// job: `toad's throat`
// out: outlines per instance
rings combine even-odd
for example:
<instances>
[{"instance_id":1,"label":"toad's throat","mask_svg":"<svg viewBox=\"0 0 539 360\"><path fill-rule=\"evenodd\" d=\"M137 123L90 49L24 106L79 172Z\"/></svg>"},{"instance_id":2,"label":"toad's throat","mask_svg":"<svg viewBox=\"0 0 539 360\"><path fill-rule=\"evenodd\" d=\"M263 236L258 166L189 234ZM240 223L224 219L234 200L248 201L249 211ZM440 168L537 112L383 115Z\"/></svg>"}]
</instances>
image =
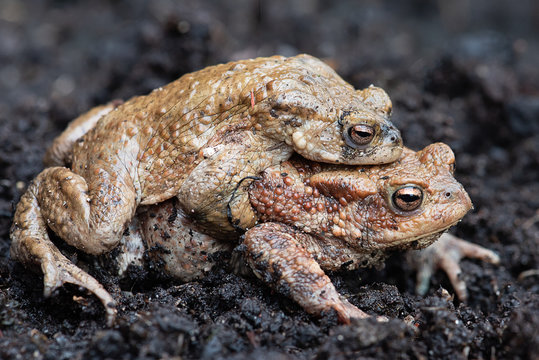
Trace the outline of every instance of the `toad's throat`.
<instances>
[{"instance_id":1,"label":"toad's throat","mask_svg":"<svg viewBox=\"0 0 539 360\"><path fill-rule=\"evenodd\" d=\"M417 250L422 249L427 247L433 243L445 232L450 228L460 222L460 219L454 222L443 228L435 230L431 232L422 234L417 236L405 238L391 243L388 249L396 249L400 250L411 249Z\"/></svg>"}]
</instances>

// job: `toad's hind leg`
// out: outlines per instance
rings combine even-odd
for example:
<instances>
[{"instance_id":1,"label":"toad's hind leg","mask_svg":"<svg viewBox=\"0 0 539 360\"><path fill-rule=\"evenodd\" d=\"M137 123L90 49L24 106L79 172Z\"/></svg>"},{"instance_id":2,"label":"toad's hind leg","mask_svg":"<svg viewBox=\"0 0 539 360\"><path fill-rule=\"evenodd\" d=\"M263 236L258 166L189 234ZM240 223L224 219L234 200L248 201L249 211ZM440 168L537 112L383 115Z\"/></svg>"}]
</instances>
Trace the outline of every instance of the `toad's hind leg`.
<instances>
[{"instance_id":1,"label":"toad's hind leg","mask_svg":"<svg viewBox=\"0 0 539 360\"><path fill-rule=\"evenodd\" d=\"M63 167L57 167L47 168L39 174L29 187L16 211L14 219L15 223L22 223L19 207L23 208L29 206L36 208L46 225L50 228L61 238L69 244L89 254L98 255L111 250L118 244L126 225L133 216L136 207L135 192L130 179L126 176L122 177L122 170L113 172L95 163L88 166L88 172L91 176L88 182L82 177ZM28 236L24 227L19 236L23 237Z\"/></svg>"},{"instance_id":2,"label":"toad's hind leg","mask_svg":"<svg viewBox=\"0 0 539 360\"><path fill-rule=\"evenodd\" d=\"M28 266L35 266L40 267L44 275L44 297L50 296L54 290L66 283L74 284L85 288L98 297L105 307L107 315L107 324L112 325L116 314L115 301L99 282L69 261L50 240L47 234L46 226L36 199L32 192L28 192L23 195L17 209L14 223L11 229L11 257Z\"/></svg>"},{"instance_id":3,"label":"toad's hind leg","mask_svg":"<svg viewBox=\"0 0 539 360\"><path fill-rule=\"evenodd\" d=\"M285 225L274 223L265 223L247 231L244 242L246 249L246 260L257 276L277 290L289 296L304 308L309 313L319 315L325 311L336 310L340 322L349 323L351 318L365 318L369 316L340 296L329 278L323 271L310 253L302 246L300 238L308 235L297 232Z\"/></svg>"},{"instance_id":4,"label":"toad's hind leg","mask_svg":"<svg viewBox=\"0 0 539 360\"><path fill-rule=\"evenodd\" d=\"M132 218L136 206L135 191L131 181L126 172L120 169L116 171L108 170L104 163L93 161L86 169L91 176L88 184L84 178L63 167L54 167L43 170L30 185L17 207L11 233L12 244L11 251L13 257L25 264L40 266L45 276L45 294L49 293L55 288L67 282L83 286L98 296L107 309L109 319L113 318L115 311L110 304L114 304L110 296L97 281L69 262L51 243L47 233L47 227L51 229L61 238L69 244L87 253L96 255L109 251L119 243L126 223Z\"/></svg>"},{"instance_id":5,"label":"toad's hind leg","mask_svg":"<svg viewBox=\"0 0 539 360\"><path fill-rule=\"evenodd\" d=\"M115 100L105 105L101 105L93 108L87 112L82 114L69 123L68 127L56 138L54 140L52 145L48 148L43 160L46 167L58 166L64 166L70 163L70 157L74 143L80 138L93 128L94 128L100 118L104 116L117 107L123 102L120 100Z\"/></svg>"}]
</instances>

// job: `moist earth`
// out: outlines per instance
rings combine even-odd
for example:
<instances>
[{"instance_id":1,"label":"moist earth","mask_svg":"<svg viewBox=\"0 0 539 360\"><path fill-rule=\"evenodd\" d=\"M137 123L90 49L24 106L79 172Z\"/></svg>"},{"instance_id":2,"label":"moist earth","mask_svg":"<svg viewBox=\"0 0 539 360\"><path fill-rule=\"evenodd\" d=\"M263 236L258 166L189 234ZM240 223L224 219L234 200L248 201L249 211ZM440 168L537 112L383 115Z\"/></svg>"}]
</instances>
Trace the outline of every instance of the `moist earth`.
<instances>
[{"instance_id":1,"label":"moist earth","mask_svg":"<svg viewBox=\"0 0 539 360\"><path fill-rule=\"evenodd\" d=\"M475 2L466 8L418 1L395 5L388 2L318 1L291 2L213 1L186 2L182 1L4 1L0 3L0 252L0 358L74 359L233 358L281 359L432 358L533 359L539 352L539 248L539 59L537 38L539 18L530 2L514 8L507 1ZM228 265L231 254L221 254L213 271L201 281L183 283L160 276L157 263L154 270L130 269L128 279L120 281L91 258L57 242L70 259L84 265L118 300L119 315L116 326L107 329L101 302L76 288L67 286L48 299L42 298L42 278L9 259L9 232L14 206L30 180L41 170L45 149L73 117L97 104L141 94L207 65L243 58L279 54L290 56L303 51L324 59L358 89L374 84L387 90L394 103L393 123L401 129L406 146L417 150L435 141L447 142L457 155L457 177L471 196L475 209L452 231L457 235L498 252L502 258L499 267L473 260L462 260L463 275L468 285L469 299L465 305L453 299L451 286L443 273L436 273L427 296L414 295L415 273L400 253L391 257L384 268L330 274L333 282L348 300L368 313L388 316L391 321L357 320L350 325L338 325L335 313L313 318L291 301L273 292L250 274L236 274Z\"/></svg>"}]
</instances>

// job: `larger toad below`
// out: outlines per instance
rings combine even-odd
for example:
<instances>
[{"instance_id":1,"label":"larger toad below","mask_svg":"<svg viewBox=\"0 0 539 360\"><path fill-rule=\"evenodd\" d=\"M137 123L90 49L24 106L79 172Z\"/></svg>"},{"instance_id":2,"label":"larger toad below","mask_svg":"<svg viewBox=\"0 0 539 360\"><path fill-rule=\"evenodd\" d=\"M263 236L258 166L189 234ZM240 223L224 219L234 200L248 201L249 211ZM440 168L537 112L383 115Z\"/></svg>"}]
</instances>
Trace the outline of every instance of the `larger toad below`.
<instances>
[{"instance_id":1,"label":"larger toad below","mask_svg":"<svg viewBox=\"0 0 539 360\"><path fill-rule=\"evenodd\" d=\"M360 267L380 265L390 252L411 249L424 249L433 243L450 227L456 224L473 207L468 194L453 176L455 158L447 144L435 143L418 152L405 149L400 159L392 164L363 167L345 167L316 163L298 159L267 169L250 185L249 197L257 218L258 225L246 231L242 244L247 262L257 276L276 290L292 298L309 313L316 314L332 310L336 311L341 321L347 323L351 318L368 316L339 295L324 270L356 269ZM156 247L155 258L164 264L165 271L181 279L188 280L199 277L211 266L208 255L213 251L232 248L192 230L194 224L171 203L153 206L138 218L139 224L133 228L134 237L140 236L147 249ZM460 271L457 261L463 256L471 256L495 263L499 261L498 256L491 251L447 235L439 243L448 253L430 254L438 258L429 264L433 267L441 267L447 272L458 295L464 300L466 294L465 285L457 276ZM175 214L172 223L170 214Z\"/></svg>"},{"instance_id":2,"label":"larger toad below","mask_svg":"<svg viewBox=\"0 0 539 360\"><path fill-rule=\"evenodd\" d=\"M464 216L471 207L471 202L465 191L452 175L454 160L452 151L445 144L433 144L418 152L405 150L400 160L389 165L365 167L339 167L299 160L288 162L267 169L258 177L251 180L248 193L258 225L246 231L241 244L248 264L261 279L280 292L292 297L307 311L314 314L335 310L343 323L354 317L368 316L340 296L323 270L351 269L380 263L391 251L426 247ZM123 236L121 244L106 260L117 262L120 274L130 265L145 266L145 260L152 259L152 264L162 264L161 271L186 281L201 277L212 265L211 254L222 250L231 251L238 243L214 238L198 231L196 219L183 211L176 198L159 204L141 208ZM46 279L67 269L76 277L66 280L85 287L98 296L105 305L113 305L113 299L95 279L72 264L50 243L41 242L33 252L40 253L46 265L48 258L52 258L59 268L44 270ZM485 249L468 244L460 247L465 254L496 262L496 255ZM458 271L458 266L448 269L450 276ZM114 316L114 308L109 306L109 320Z\"/></svg>"}]
</instances>

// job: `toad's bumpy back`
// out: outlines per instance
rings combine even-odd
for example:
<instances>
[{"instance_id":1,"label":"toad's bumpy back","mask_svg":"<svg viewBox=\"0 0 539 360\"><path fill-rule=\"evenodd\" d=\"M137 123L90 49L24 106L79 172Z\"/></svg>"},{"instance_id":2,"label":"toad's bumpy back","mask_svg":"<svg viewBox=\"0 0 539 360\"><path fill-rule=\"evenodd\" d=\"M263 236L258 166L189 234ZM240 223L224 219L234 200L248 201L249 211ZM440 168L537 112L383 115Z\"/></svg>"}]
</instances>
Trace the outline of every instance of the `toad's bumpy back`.
<instances>
[{"instance_id":1,"label":"toad's bumpy back","mask_svg":"<svg viewBox=\"0 0 539 360\"><path fill-rule=\"evenodd\" d=\"M34 179L17 208L11 234L13 257L25 263L40 266L45 275L46 293L66 282L76 283L96 293L107 307L111 302L87 275L76 269L59 252L53 251L47 233L48 227L69 244L86 253L101 254L115 248L139 205L154 204L176 196L183 211L193 217L201 230L214 237L227 238L235 234L228 217L241 226L251 225L254 218L244 188L239 188L233 206L242 210L227 217L226 206L241 180L288 159L294 151L311 160L344 164L387 163L398 158L402 150L400 134L388 120L392 104L383 90L373 87L356 91L321 61L305 54L291 58L276 57L247 60L210 67L187 75L145 96L140 96L104 109L102 116L87 116L67 130L76 132L74 136L65 136L66 142L55 142L56 162L68 161L70 167L58 166L47 168Z\"/></svg>"}]
</instances>

